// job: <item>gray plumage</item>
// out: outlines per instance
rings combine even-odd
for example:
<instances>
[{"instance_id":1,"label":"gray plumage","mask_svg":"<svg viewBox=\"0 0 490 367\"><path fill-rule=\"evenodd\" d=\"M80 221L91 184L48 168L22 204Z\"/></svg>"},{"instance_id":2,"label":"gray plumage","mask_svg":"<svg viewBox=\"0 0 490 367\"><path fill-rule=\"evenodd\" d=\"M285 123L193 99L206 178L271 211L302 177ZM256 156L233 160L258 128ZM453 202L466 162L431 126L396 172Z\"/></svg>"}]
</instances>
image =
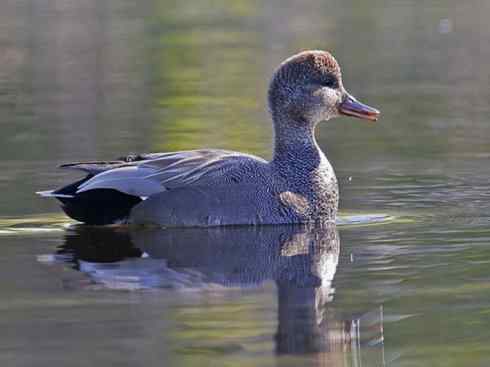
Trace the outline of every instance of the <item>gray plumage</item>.
<instances>
[{"instance_id":1,"label":"gray plumage","mask_svg":"<svg viewBox=\"0 0 490 367\"><path fill-rule=\"evenodd\" d=\"M230 151L206 149L201 150L137 155L128 156L116 161L75 163L61 166L65 168L81 170L90 175L85 179L54 192L42 192L46 196L57 196L70 210L64 210L70 215L75 204L82 205L88 202L79 200L95 192L104 199L106 190L112 190L118 193L117 200L120 205L126 196L142 201L127 206L128 217L118 218L134 224L155 224L161 226L211 226L222 225L303 223L335 220L338 204L338 187L334 171L315 140L314 129L318 122L330 119L342 113L374 120L379 112L355 101L343 88L339 65L329 53L322 51L306 51L292 57L281 64L272 79L269 90L269 106L273 119L275 138L273 159L269 162L254 156ZM76 211L77 220L90 212L90 208ZM115 219L109 215L98 221L105 225L108 218Z\"/></svg>"}]
</instances>

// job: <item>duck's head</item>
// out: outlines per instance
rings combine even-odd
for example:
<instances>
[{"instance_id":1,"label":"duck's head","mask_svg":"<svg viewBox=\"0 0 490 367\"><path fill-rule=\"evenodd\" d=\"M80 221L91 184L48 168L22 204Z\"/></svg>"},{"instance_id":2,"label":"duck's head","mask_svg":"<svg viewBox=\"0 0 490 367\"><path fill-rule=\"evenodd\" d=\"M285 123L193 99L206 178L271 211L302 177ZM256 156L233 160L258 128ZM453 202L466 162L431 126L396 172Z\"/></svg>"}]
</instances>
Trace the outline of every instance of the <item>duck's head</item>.
<instances>
[{"instance_id":1,"label":"duck's head","mask_svg":"<svg viewBox=\"0 0 490 367\"><path fill-rule=\"evenodd\" d=\"M346 91L342 83L341 70L335 58L327 51L303 51L287 59L278 67L270 83L268 95L270 109L274 120L287 121L303 124L315 124L321 121L325 121L340 115L346 115L373 121L377 120L380 113L379 111L358 101Z\"/></svg>"}]
</instances>

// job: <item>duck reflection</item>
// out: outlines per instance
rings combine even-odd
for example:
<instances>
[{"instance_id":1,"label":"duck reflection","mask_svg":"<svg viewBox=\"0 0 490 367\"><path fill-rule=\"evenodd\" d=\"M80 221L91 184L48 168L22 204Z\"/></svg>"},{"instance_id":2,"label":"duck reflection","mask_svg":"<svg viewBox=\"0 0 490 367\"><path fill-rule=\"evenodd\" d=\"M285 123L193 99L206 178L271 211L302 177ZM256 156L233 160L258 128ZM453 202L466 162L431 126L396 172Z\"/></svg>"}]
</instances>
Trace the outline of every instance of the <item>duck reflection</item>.
<instances>
[{"instance_id":1,"label":"duck reflection","mask_svg":"<svg viewBox=\"0 0 490 367\"><path fill-rule=\"evenodd\" d=\"M154 230L117 230L106 228L75 227L65 236L65 243L57 253L64 258L69 254L75 268L89 275L93 282L107 287L120 289L165 288L256 287L267 281L275 282L278 296L278 325L275 337L277 354L298 354L322 352L355 352L361 347L360 318L344 320L334 308L328 306L334 295L332 283L339 262L340 242L335 224L314 227L291 226L236 227L230 228L197 228ZM368 343L382 345L382 328L380 311L364 316L368 330Z\"/></svg>"}]
</instances>

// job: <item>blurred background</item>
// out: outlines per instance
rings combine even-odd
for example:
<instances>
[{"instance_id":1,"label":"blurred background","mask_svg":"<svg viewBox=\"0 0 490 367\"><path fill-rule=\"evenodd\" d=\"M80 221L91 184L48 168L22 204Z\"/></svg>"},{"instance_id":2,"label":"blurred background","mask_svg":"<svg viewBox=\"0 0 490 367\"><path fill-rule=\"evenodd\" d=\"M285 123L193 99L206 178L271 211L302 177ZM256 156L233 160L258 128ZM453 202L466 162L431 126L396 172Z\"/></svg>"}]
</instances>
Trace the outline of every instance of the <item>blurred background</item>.
<instances>
[{"instance_id":1,"label":"blurred background","mask_svg":"<svg viewBox=\"0 0 490 367\"><path fill-rule=\"evenodd\" d=\"M60 185L73 178L55 168L57 164L77 160L110 159L129 153L215 147L239 150L270 158L272 131L265 98L268 81L275 67L286 57L303 49L327 49L334 54L343 68L345 86L359 99L380 109L383 115L377 124L371 124L345 117L320 126L318 133L319 142L336 169L343 191L341 207L345 209L361 209L365 200L351 190L348 183L364 187L380 176L442 175L444 182L470 173L487 177L489 152L490 42L490 3L484 0L458 1L454 0L421 2L413 0L381 1L341 0L195 1L143 0L139 1L5 0L0 5L0 167L0 215L14 216L58 210L53 202L34 197L34 191Z\"/></svg>"},{"instance_id":2,"label":"blurred background","mask_svg":"<svg viewBox=\"0 0 490 367\"><path fill-rule=\"evenodd\" d=\"M489 365L490 253L490 123L490 2L486 0L324 0L188 0L0 0L0 278L0 364L8 366L148 366L152 365L193 366L485 366ZM339 232L323 234L324 254L302 246L313 238L308 233L291 237L252 230L241 237L213 237L213 231L194 234L193 241L178 233L165 246L153 239L135 241L122 232L72 226L55 201L39 198L33 192L57 187L74 179L76 174L56 169L57 164L80 160L111 159L130 153L215 147L242 151L270 158L272 135L265 94L273 70L285 58L304 49L330 49L342 66L345 87L358 99L383 111L377 124L343 117L318 126L317 139L337 172L341 192Z\"/></svg>"}]
</instances>

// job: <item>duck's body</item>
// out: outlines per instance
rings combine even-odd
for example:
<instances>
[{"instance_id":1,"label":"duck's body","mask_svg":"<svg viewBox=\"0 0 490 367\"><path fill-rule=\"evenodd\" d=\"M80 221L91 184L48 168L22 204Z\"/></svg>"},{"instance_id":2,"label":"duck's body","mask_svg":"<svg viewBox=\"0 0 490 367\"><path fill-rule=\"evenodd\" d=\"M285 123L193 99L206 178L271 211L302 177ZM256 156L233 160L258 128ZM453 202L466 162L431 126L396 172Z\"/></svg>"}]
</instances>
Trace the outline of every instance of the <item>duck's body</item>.
<instances>
[{"instance_id":1,"label":"duck's body","mask_svg":"<svg viewBox=\"0 0 490 367\"><path fill-rule=\"evenodd\" d=\"M104 162L75 163L61 166L87 172L88 176L84 179L55 191L42 192L41 195L56 197L63 203L63 208L70 217L89 224L109 224L123 221L139 224L155 224L163 226L209 226L222 225L303 223L335 220L338 204L338 190L336 177L330 164L314 139L314 129L317 123L342 113L374 120L379 112L357 102L345 92L341 83L340 69L331 55L322 51L307 51L294 56L283 63L276 72L269 90L269 104L273 118L275 135L274 158L269 162L254 156L230 151L205 149L201 150L128 156L116 161Z\"/></svg>"},{"instance_id":2,"label":"duck's body","mask_svg":"<svg viewBox=\"0 0 490 367\"><path fill-rule=\"evenodd\" d=\"M300 171L281 161L268 162L258 157L222 150L198 150L170 153L130 156L120 161L71 164L63 167L85 171L89 174L84 180L44 195L56 197L63 203L63 208L68 216L88 224L108 224L128 221L130 212L132 223L156 224L168 226L198 226L252 224L304 223L315 217L326 219L334 218L338 202L337 182L332 168L322 153L317 164L302 166ZM297 172L298 177L290 176L290 171Z\"/></svg>"}]
</instances>

